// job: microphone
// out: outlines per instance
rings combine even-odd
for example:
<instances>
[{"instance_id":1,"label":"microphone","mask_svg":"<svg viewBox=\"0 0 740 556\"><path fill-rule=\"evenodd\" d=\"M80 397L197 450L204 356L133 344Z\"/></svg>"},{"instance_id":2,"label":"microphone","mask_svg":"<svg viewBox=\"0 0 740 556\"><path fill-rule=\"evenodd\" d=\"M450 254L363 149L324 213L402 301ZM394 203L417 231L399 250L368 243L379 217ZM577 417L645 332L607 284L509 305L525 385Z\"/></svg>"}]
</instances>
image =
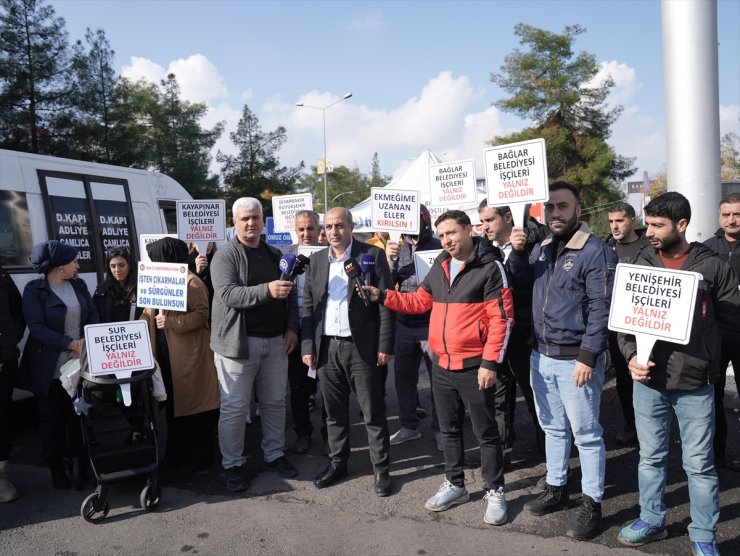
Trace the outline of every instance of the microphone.
<instances>
[{"instance_id":1,"label":"microphone","mask_svg":"<svg viewBox=\"0 0 740 556\"><path fill-rule=\"evenodd\" d=\"M292 254L284 254L281 258L279 262L279 268L281 272L280 280L292 280L291 275L294 269L296 262L296 256Z\"/></svg>"},{"instance_id":2,"label":"microphone","mask_svg":"<svg viewBox=\"0 0 740 556\"><path fill-rule=\"evenodd\" d=\"M364 276L365 285L371 285L371 275L375 270L376 263L375 259L373 255L369 253L362 253L359 258L359 265L360 269Z\"/></svg>"},{"instance_id":3,"label":"microphone","mask_svg":"<svg viewBox=\"0 0 740 556\"><path fill-rule=\"evenodd\" d=\"M301 253L296 256L296 261L292 271L290 274L289 280L293 280L304 273L310 264L310 259Z\"/></svg>"},{"instance_id":4,"label":"microphone","mask_svg":"<svg viewBox=\"0 0 740 556\"><path fill-rule=\"evenodd\" d=\"M369 299L366 291L362 289L362 283L360 279L360 270L357 262L354 258L350 258L344 262L344 270L350 280L353 280L356 291L366 307L369 307Z\"/></svg>"}]
</instances>

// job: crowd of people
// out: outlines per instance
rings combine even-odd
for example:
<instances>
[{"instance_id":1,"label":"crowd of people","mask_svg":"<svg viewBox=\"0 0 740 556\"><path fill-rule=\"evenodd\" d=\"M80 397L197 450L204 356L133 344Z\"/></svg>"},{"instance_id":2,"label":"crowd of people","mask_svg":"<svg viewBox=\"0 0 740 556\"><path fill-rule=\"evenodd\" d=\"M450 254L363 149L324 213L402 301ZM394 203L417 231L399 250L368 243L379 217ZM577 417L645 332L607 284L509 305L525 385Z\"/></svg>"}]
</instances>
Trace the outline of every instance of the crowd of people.
<instances>
[{"instance_id":1,"label":"crowd of people","mask_svg":"<svg viewBox=\"0 0 740 556\"><path fill-rule=\"evenodd\" d=\"M219 447L227 490L240 493L250 486L245 467L245 430L258 403L264 465L286 479L300 474L285 453L303 454L312 449L314 429L310 413L318 390L323 401L321 434L328 463L313 482L318 489L329 487L347 477L350 452L350 396L355 395L364 421L377 496L393 495L391 446L421 439L418 382L422 360L432 383L431 427L437 448L444 454L444 480L424 506L436 513L470 500L465 483L464 423L468 418L480 449L485 524L501 525L509 521L504 477L516 439L513 420L518 384L535 427L532 439L544 457L548 473L538 482L539 494L525 504L525 511L541 517L569 506L571 443L577 447L582 475L579 507L563 534L578 540L590 539L600 528L606 457L600 406L608 355L615 372L624 425L616 440L623 445L639 445L640 514L618 534L622 545L637 546L666 537L665 483L671 418L678 420L691 508L690 539L696 555L718 554L715 529L719 518L718 465L740 470L740 461L726 456L727 428L723 400L727 365L740 373L740 353L733 339L740 330L740 193L721 199L718 232L703 244L685 240L692 210L686 198L672 191L655 198L644 207L646 230L637 229L633 207L623 202L608 207L611 237L603 242L581 220L580 190L565 182L554 182L545 206L546 226L531 218L516 227L510 207L479 205L483 235L475 236L469 215L456 209L442 213L433 224L428 208L421 206L418 233L394 242L379 234L368 243L356 239L351 211L337 206L322 217L308 209L295 214L296 244L281 250L265 243L262 204L255 198L240 198L233 205L233 232L227 242L202 254L178 239L165 238L146 246L151 261L189 264L186 312L137 308L135 265L127 248L107 252L107 276L92 295L77 273L77 249L54 239L34 246L30 263L43 276L27 284L22 296L7 273L0 269L0 400L0 503L19 496L7 475L11 430L8 418L13 386L31 390L36 400L43 451L55 489L71 488L63 459L81 448L80 426L70 398L60 384L60 369L68 360L80 357L84 326L95 323L145 319L166 389L167 463L196 472L212 467ZM646 364L638 361L635 335L610 332L607 326L617 263L701 273L689 343L684 345L658 340ZM306 272L293 281L281 269L281 256L319 245L324 233L326 248L313 252ZM400 427L391 434L387 421L385 381L392 360ZM416 251L441 250L426 277L417 277ZM288 410L292 418L295 441L285 442ZM19 362L18 346L27 328L29 333Z\"/></svg>"}]
</instances>

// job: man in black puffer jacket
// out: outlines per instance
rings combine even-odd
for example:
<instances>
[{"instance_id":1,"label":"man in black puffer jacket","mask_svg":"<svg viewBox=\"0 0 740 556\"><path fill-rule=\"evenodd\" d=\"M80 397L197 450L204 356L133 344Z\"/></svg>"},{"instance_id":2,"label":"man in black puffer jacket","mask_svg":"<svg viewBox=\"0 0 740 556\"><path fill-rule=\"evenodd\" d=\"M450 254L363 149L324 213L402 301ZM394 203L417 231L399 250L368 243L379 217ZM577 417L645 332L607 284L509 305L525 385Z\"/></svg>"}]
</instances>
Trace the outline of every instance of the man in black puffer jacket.
<instances>
[{"instance_id":1,"label":"man in black puffer jacket","mask_svg":"<svg viewBox=\"0 0 740 556\"><path fill-rule=\"evenodd\" d=\"M740 283L740 192L733 192L724 197L720 202L719 211L719 219L720 227L713 236L703 243L729 263ZM715 464L721 466L725 459L725 453L727 434L727 422L724 410L724 392L726 384L726 372L729 362L732 362L736 388L740 382L740 346L735 337L723 336L720 357L720 363L718 379L715 383L715 413L716 429L714 441ZM734 470L740 472L740 459L734 459L726 463Z\"/></svg>"}]
</instances>

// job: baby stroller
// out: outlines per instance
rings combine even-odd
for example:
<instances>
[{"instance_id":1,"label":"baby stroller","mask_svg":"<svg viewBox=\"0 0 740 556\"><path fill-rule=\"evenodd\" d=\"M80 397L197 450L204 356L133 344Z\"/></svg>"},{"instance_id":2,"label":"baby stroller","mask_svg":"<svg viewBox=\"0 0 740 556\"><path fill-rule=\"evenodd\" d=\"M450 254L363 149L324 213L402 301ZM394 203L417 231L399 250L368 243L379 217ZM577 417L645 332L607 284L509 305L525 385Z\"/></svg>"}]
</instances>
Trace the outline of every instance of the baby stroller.
<instances>
[{"instance_id":1,"label":"baby stroller","mask_svg":"<svg viewBox=\"0 0 740 556\"><path fill-rule=\"evenodd\" d=\"M97 489L85 498L81 506L81 515L88 522L95 523L105 519L110 509L110 500L108 494L108 484L136 477L146 476L146 484L140 495L141 508L150 512L160 503L161 491L158 474L159 460L158 438L152 384L155 368L133 372L130 377L122 378L114 374L106 375L93 375L87 372L86 361L82 361L77 396L86 410L81 415L83 443L89 457L90 468L97 482Z\"/></svg>"}]
</instances>

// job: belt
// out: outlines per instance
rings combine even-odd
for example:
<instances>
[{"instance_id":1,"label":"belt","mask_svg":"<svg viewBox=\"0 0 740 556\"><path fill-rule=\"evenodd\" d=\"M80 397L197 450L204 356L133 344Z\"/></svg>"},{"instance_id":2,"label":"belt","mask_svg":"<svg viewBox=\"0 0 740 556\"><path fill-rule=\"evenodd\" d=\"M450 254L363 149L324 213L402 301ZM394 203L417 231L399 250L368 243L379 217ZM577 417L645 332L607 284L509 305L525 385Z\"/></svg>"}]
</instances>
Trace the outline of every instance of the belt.
<instances>
[{"instance_id":1,"label":"belt","mask_svg":"<svg viewBox=\"0 0 740 556\"><path fill-rule=\"evenodd\" d=\"M348 342L353 343L353 339L352 336L340 336L328 335L324 335L324 337L333 340L341 342Z\"/></svg>"}]
</instances>

